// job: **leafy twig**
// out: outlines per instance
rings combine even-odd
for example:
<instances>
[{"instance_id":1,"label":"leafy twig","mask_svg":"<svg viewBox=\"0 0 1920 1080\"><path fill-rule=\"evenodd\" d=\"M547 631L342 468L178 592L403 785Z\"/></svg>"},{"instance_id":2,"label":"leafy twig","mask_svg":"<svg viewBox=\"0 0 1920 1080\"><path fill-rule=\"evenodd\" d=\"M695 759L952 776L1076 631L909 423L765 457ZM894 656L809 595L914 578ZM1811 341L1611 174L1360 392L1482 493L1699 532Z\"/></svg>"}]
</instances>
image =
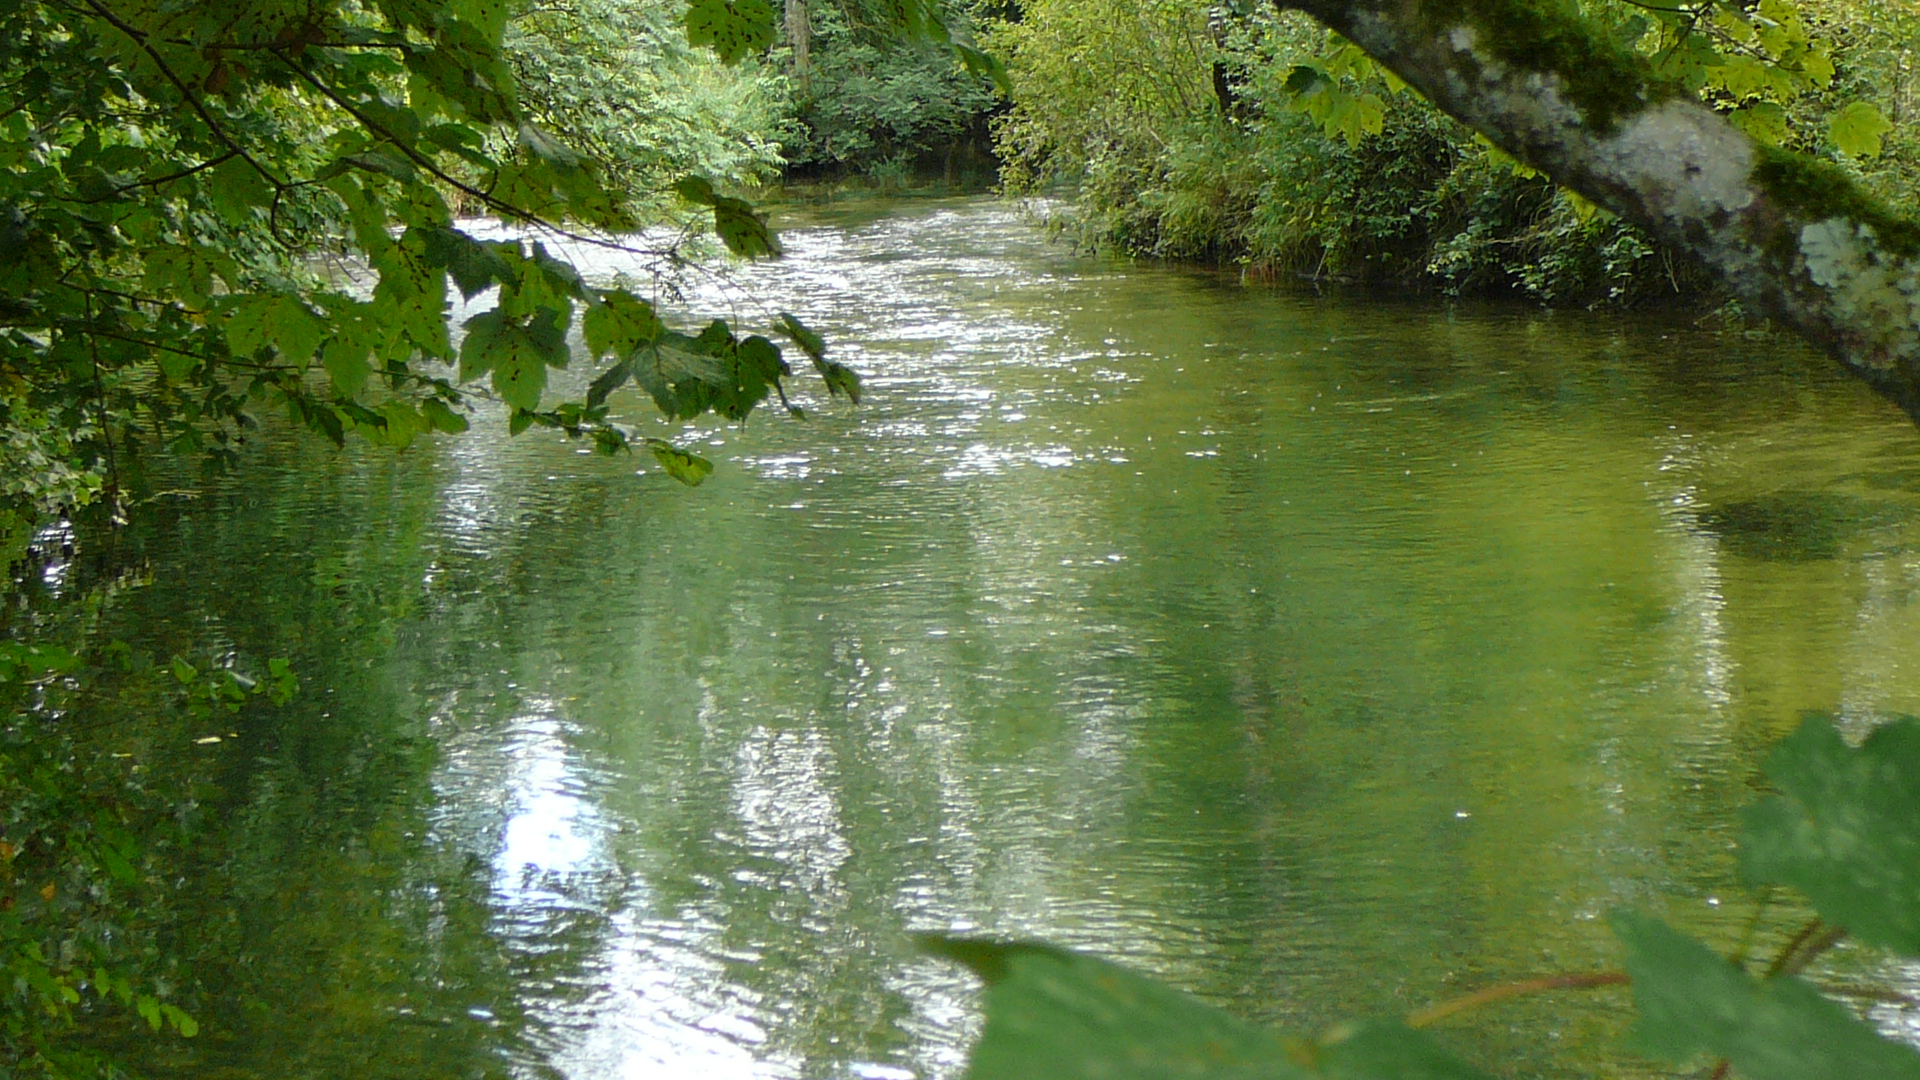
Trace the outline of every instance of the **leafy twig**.
<instances>
[{"instance_id":1,"label":"leafy twig","mask_svg":"<svg viewBox=\"0 0 1920 1080\"><path fill-rule=\"evenodd\" d=\"M416 166L443 183L497 211L522 220L562 238L632 254L659 257L672 255L668 252L636 248L626 244L571 231L448 174L430 158L407 144L384 126L349 101L282 50L275 49L273 54L305 81L347 113L369 131L385 140Z\"/></svg>"},{"instance_id":2,"label":"leafy twig","mask_svg":"<svg viewBox=\"0 0 1920 1080\"><path fill-rule=\"evenodd\" d=\"M122 19L98 0L84 0L88 8L124 34L149 55L165 78L175 86L189 105L208 126L214 136L277 189L285 184L241 146L217 121L199 98L172 68L148 39L146 34Z\"/></svg>"}]
</instances>

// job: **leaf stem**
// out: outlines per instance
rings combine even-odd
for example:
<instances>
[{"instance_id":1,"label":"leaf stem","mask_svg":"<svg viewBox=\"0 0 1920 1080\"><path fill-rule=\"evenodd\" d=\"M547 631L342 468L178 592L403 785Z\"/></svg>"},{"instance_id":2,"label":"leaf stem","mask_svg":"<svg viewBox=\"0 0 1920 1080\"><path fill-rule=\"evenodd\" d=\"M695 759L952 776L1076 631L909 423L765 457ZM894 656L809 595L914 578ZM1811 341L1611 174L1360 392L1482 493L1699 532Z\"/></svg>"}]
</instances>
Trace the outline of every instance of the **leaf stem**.
<instances>
[{"instance_id":1,"label":"leaf stem","mask_svg":"<svg viewBox=\"0 0 1920 1080\"><path fill-rule=\"evenodd\" d=\"M1743 933L1740 942L1730 960L1737 965L1744 966L1755 942L1762 919L1770 904L1774 894L1774 886L1768 885L1761 890L1758 901Z\"/></svg>"},{"instance_id":2,"label":"leaf stem","mask_svg":"<svg viewBox=\"0 0 1920 1080\"><path fill-rule=\"evenodd\" d=\"M1606 972L1552 975L1492 987L1422 1009L1408 1015L1405 1021L1409 1027L1422 1028L1455 1015L1512 998L1547 991L1565 989L1585 989L1628 984L1631 979L1626 972L1610 971Z\"/></svg>"},{"instance_id":3,"label":"leaf stem","mask_svg":"<svg viewBox=\"0 0 1920 1080\"><path fill-rule=\"evenodd\" d=\"M1827 925L1817 917L1803 926L1786 944L1764 973L1763 978L1770 979L1783 974L1792 975L1804 970L1816 957L1836 945L1848 935L1844 928Z\"/></svg>"},{"instance_id":4,"label":"leaf stem","mask_svg":"<svg viewBox=\"0 0 1920 1080\"><path fill-rule=\"evenodd\" d=\"M1843 941L1849 935L1844 927L1830 926L1826 930L1805 944L1783 969L1783 973L1791 975L1798 974L1811 964L1814 959Z\"/></svg>"}]
</instances>

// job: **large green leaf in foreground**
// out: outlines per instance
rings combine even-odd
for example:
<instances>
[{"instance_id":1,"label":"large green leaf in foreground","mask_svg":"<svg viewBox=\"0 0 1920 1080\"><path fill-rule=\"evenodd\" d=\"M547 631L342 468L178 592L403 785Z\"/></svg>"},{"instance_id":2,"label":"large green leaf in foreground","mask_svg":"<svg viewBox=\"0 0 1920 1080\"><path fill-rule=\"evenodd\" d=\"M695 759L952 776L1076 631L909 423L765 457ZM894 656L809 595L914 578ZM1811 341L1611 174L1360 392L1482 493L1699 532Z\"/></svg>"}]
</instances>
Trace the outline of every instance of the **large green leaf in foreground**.
<instances>
[{"instance_id":1,"label":"large green leaf in foreground","mask_svg":"<svg viewBox=\"0 0 1920 1080\"><path fill-rule=\"evenodd\" d=\"M1636 1034L1640 1048L1654 1057L1682 1063L1704 1054L1729 1060L1740 1077L1757 1080L1920 1080L1920 1053L1886 1039L1800 979L1790 977L1756 980L1700 943L1647 916L1622 911L1613 915L1613 928L1628 950L1626 963L1640 1016Z\"/></svg>"},{"instance_id":2,"label":"large green leaf in foreground","mask_svg":"<svg viewBox=\"0 0 1920 1080\"><path fill-rule=\"evenodd\" d=\"M986 982L986 1028L974 1050L967 1080L1252 1080L1485 1080L1484 1075L1450 1056L1428 1037L1392 1021L1343 1026L1322 1040L1294 1039L1241 1020L1173 988L1104 961L1044 945L1000 943L934 936L922 939L929 950L967 965Z\"/></svg>"},{"instance_id":3,"label":"large green leaf in foreground","mask_svg":"<svg viewBox=\"0 0 1920 1080\"><path fill-rule=\"evenodd\" d=\"M1808 895L1824 921L1845 928L1855 939L1920 955L1920 722L1907 717L1876 728L1858 750L1848 747L1830 722L1812 717L1772 752L1764 769L1781 794L1747 810L1741 844L1743 873L1752 883L1789 885Z\"/></svg>"}]
</instances>

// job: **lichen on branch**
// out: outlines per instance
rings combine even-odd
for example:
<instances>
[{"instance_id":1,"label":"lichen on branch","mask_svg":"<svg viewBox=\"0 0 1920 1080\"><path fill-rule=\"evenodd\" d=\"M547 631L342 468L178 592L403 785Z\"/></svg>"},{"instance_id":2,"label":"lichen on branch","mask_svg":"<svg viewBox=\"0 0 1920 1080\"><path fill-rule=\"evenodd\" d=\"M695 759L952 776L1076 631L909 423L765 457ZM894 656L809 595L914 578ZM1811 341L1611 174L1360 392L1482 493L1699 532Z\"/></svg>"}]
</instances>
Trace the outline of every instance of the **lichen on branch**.
<instances>
[{"instance_id":1,"label":"lichen on branch","mask_svg":"<svg viewBox=\"0 0 1920 1080\"><path fill-rule=\"evenodd\" d=\"M1718 111L1656 74L1651 64L1568 4L1554 0L1275 0L1313 16L1348 38L1442 109L1567 188L1647 229L1672 248L1696 259L1745 301L1801 333L1920 420L1920 226L1878 203L1837 168L1759 143Z\"/></svg>"}]
</instances>

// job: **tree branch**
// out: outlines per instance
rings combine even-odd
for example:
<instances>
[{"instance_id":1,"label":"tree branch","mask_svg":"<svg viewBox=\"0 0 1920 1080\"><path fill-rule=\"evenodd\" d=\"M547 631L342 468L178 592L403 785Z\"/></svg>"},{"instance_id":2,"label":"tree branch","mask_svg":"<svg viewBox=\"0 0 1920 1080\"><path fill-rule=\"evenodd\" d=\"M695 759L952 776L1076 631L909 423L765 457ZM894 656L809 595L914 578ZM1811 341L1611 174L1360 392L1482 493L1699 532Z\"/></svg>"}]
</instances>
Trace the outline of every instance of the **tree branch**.
<instances>
[{"instance_id":1,"label":"tree branch","mask_svg":"<svg viewBox=\"0 0 1920 1080\"><path fill-rule=\"evenodd\" d=\"M126 193L144 187L158 188L166 184L190 177L205 170L215 167L239 156L239 151L229 150L228 152L174 173L149 179L145 179L116 187L106 194L89 199L75 200L87 204L93 204L107 201Z\"/></svg>"},{"instance_id":2,"label":"tree branch","mask_svg":"<svg viewBox=\"0 0 1920 1080\"><path fill-rule=\"evenodd\" d=\"M150 57L164 77L176 87L187 103L208 126L213 135L277 189L285 184L235 141L212 115L200 99L177 74L148 39L146 34L122 19L98 0L85 0L87 7L130 39Z\"/></svg>"},{"instance_id":3,"label":"tree branch","mask_svg":"<svg viewBox=\"0 0 1920 1080\"><path fill-rule=\"evenodd\" d=\"M417 167L443 183L504 215L521 219L554 235L578 242L628 253L657 257L671 257L673 253L636 248L622 243L574 232L457 179L440 168L432 159L396 137L392 132L318 78L283 50L275 50L275 55L302 79L351 116L370 132L385 140Z\"/></svg>"},{"instance_id":4,"label":"tree branch","mask_svg":"<svg viewBox=\"0 0 1920 1080\"><path fill-rule=\"evenodd\" d=\"M1348 38L1438 106L1553 180L1644 228L1664 243L1697 259L1743 301L1797 331L1920 421L1920 225L1886 209L1831 166L1760 144L1682 89L1658 79L1647 61L1574 13L1532 0L1274 0L1313 16Z\"/></svg>"}]
</instances>

